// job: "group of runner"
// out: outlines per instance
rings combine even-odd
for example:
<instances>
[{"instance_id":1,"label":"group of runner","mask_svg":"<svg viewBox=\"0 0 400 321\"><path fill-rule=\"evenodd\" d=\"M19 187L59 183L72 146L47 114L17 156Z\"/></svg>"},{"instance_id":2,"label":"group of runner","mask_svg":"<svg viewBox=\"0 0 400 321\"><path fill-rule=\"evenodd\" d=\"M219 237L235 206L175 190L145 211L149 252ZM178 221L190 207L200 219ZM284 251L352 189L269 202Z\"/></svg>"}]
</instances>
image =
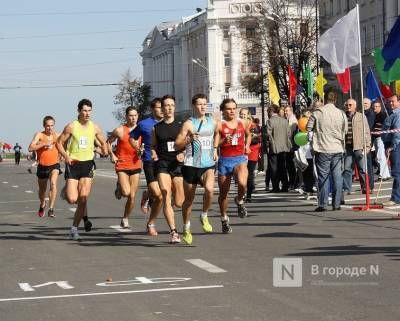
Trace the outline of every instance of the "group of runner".
<instances>
[{"instance_id":1,"label":"group of runner","mask_svg":"<svg viewBox=\"0 0 400 321\"><path fill-rule=\"evenodd\" d=\"M170 95L154 99L151 103L151 116L139 122L137 109L130 107L126 108L126 120L124 124L114 129L110 137L106 140L100 127L91 121L92 103L87 99L82 99L78 104L78 119L65 126L63 132L59 135L54 131L55 121L53 117L47 115L43 121L44 130L36 133L29 147L29 152L37 152L37 173L39 189L39 217L45 216L47 182L50 181L48 216L55 217L54 207L57 190L57 178L60 172L60 156L65 162L65 185L60 195L71 204L77 204L73 222L70 232L70 239L81 241L78 228L83 218L85 231L91 231L92 225L87 214L87 204L96 167L94 160L95 152L105 156L109 155L114 164L118 179L114 194L117 199L126 198L125 208L120 225L122 229L130 229L129 217L134 208L135 197L139 186L139 176L143 167L148 189L143 193L141 204L142 210L149 213L146 229L149 236L157 236L156 219L162 207L170 232L170 243L180 243L181 239L175 223L174 208L182 208L183 220L183 230L182 239L184 243L191 244L193 240L190 221L195 194L198 184L204 188L202 210L199 219L205 233L211 233L213 229L208 216L214 193L215 169L218 169L219 203L221 217L222 233L232 233L228 215L228 196L233 176L238 187L238 193L234 199L240 218L247 217L247 210L244 202L248 177L247 163L251 140L251 122L249 118L237 119L237 103L231 98L224 99L221 104L222 120L218 121L207 115L207 97L201 93L192 98L193 116L183 122L175 118L175 98ZM115 151L111 146L117 140Z\"/></svg>"}]
</instances>

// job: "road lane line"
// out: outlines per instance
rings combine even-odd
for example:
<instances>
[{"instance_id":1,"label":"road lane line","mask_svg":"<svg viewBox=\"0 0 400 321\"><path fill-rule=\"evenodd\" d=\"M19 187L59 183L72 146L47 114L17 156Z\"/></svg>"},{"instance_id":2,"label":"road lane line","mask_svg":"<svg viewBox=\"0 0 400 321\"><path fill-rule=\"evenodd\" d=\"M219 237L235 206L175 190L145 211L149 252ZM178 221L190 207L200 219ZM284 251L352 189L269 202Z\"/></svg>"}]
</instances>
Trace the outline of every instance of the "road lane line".
<instances>
[{"instance_id":1,"label":"road lane line","mask_svg":"<svg viewBox=\"0 0 400 321\"><path fill-rule=\"evenodd\" d=\"M8 184L8 182L6 181L1 182L4 184Z\"/></svg>"},{"instance_id":2,"label":"road lane line","mask_svg":"<svg viewBox=\"0 0 400 321\"><path fill-rule=\"evenodd\" d=\"M30 190L26 190L25 192L29 194L32 194L34 192Z\"/></svg>"},{"instance_id":3,"label":"road lane line","mask_svg":"<svg viewBox=\"0 0 400 321\"><path fill-rule=\"evenodd\" d=\"M66 295L44 296L31 297L9 298L0 299L0 303L3 302L17 301L36 300L64 298L84 297L89 296L102 296L106 295L127 294L140 293L163 292L174 291L195 290L204 289L223 288L223 285L211 285L209 286L197 286L187 287L165 288L161 288L141 290L124 291L112 292L88 293L74 294Z\"/></svg>"},{"instance_id":4,"label":"road lane line","mask_svg":"<svg viewBox=\"0 0 400 321\"><path fill-rule=\"evenodd\" d=\"M0 204L15 203L25 203L32 202L36 202L38 201L36 198L35 200L31 200L17 201L0 201Z\"/></svg>"},{"instance_id":5,"label":"road lane line","mask_svg":"<svg viewBox=\"0 0 400 321\"><path fill-rule=\"evenodd\" d=\"M213 273L223 273L227 272L227 271L216 266L208 262L201 259L187 259L186 261L208 272Z\"/></svg>"},{"instance_id":6,"label":"road lane line","mask_svg":"<svg viewBox=\"0 0 400 321\"><path fill-rule=\"evenodd\" d=\"M16 185L11 186L14 188L18 188L20 186Z\"/></svg>"}]
</instances>

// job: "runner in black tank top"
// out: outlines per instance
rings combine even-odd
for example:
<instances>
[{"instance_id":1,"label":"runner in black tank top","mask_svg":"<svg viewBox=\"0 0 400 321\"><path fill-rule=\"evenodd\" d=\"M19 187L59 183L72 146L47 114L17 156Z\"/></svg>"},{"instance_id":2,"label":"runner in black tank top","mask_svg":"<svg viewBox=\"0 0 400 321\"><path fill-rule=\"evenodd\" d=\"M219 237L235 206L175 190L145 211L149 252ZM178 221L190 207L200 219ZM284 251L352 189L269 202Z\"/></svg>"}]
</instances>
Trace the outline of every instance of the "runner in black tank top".
<instances>
[{"instance_id":1,"label":"runner in black tank top","mask_svg":"<svg viewBox=\"0 0 400 321\"><path fill-rule=\"evenodd\" d=\"M174 117L175 107L175 98L172 96L164 96L161 100L162 106L163 120L154 126L152 134L152 146L151 150L152 158L155 162L155 169L158 181L163 198L163 211L171 231L171 243L180 243L181 241L175 225L174 213L171 200L173 199L176 207L181 207L184 199L183 184L181 169L184 156L182 152L176 150L175 145L175 141L180 129L182 122L176 121Z\"/></svg>"}]
</instances>

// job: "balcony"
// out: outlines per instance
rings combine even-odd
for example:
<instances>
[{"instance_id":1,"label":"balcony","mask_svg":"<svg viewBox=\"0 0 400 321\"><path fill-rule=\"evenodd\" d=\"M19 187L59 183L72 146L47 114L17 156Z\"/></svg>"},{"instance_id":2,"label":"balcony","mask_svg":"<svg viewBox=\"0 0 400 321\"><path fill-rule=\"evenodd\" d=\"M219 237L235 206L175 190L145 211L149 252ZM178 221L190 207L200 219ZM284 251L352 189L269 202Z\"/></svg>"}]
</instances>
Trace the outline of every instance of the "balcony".
<instances>
[{"instance_id":1,"label":"balcony","mask_svg":"<svg viewBox=\"0 0 400 321\"><path fill-rule=\"evenodd\" d=\"M238 105L258 105L260 102L260 98L259 96L252 93L242 92L231 92L230 94L226 93L221 95L221 101L224 99L228 98L232 98L236 101Z\"/></svg>"}]
</instances>

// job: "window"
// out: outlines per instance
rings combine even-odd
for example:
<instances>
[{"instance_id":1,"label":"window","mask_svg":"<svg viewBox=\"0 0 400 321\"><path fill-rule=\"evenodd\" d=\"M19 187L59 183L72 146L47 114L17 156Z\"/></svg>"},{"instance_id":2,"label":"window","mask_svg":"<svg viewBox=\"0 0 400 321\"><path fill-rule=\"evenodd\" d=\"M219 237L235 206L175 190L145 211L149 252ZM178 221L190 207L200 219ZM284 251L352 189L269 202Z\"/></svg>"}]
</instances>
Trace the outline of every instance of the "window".
<instances>
[{"instance_id":1,"label":"window","mask_svg":"<svg viewBox=\"0 0 400 321\"><path fill-rule=\"evenodd\" d=\"M254 53L248 52L247 55L247 66L255 66L257 63L257 57Z\"/></svg>"},{"instance_id":2,"label":"window","mask_svg":"<svg viewBox=\"0 0 400 321\"><path fill-rule=\"evenodd\" d=\"M229 89L231 85L230 83L226 83L224 84L225 92L225 93L229 93Z\"/></svg>"},{"instance_id":3,"label":"window","mask_svg":"<svg viewBox=\"0 0 400 321\"><path fill-rule=\"evenodd\" d=\"M255 38L256 32L255 27L246 27L246 38Z\"/></svg>"},{"instance_id":4,"label":"window","mask_svg":"<svg viewBox=\"0 0 400 321\"><path fill-rule=\"evenodd\" d=\"M374 23L371 27L371 49L373 49L378 46L376 46L377 41L376 36L376 27Z\"/></svg>"},{"instance_id":5,"label":"window","mask_svg":"<svg viewBox=\"0 0 400 321\"><path fill-rule=\"evenodd\" d=\"M224 65L225 67L229 67L231 64L230 54L224 54Z\"/></svg>"},{"instance_id":6,"label":"window","mask_svg":"<svg viewBox=\"0 0 400 321\"><path fill-rule=\"evenodd\" d=\"M229 26L224 26L223 29L223 38L225 39L229 39Z\"/></svg>"},{"instance_id":7,"label":"window","mask_svg":"<svg viewBox=\"0 0 400 321\"><path fill-rule=\"evenodd\" d=\"M341 9L341 4L342 0L337 0L337 12L336 10L337 14L341 14L342 8Z\"/></svg>"},{"instance_id":8,"label":"window","mask_svg":"<svg viewBox=\"0 0 400 321\"><path fill-rule=\"evenodd\" d=\"M364 26L362 29L362 43L363 41L362 46L363 52L366 53L368 48L367 43L367 28Z\"/></svg>"}]
</instances>

